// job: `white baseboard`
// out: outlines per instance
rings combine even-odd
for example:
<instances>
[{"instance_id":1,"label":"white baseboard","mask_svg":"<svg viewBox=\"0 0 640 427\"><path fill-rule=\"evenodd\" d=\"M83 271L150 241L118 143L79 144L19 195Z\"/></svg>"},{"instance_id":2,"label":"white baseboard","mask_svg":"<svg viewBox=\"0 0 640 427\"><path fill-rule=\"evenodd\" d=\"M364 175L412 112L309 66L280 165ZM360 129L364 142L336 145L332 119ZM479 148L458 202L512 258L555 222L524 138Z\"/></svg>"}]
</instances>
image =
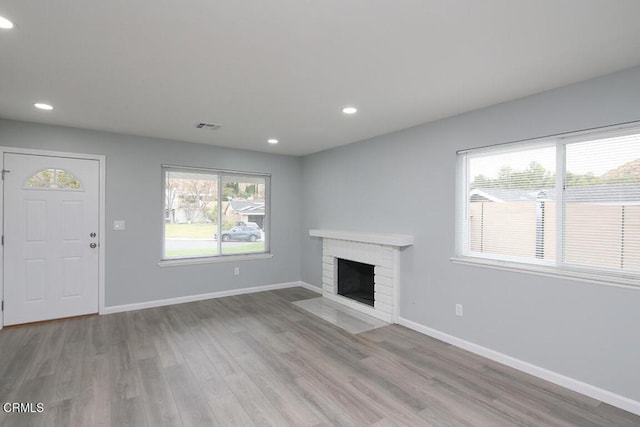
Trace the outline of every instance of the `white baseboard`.
<instances>
[{"instance_id":1,"label":"white baseboard","mask_svg":"<svg viewBox=\"0 0 640 427\"><path fill-rule=\"evenodd\" d=\"M501 353L428 327L400 317L400 325L466 350L515 369L548 381L555 384L633 413L640 416L640 402L631 399L580 381Z\"/></svg>"},{"instance_id":2,"label":"white baseboard","mask_svg":"<svg viewBox=\"0 0 640 427\"><path fill-rule=\"evenodd\" d=\"M295 287L299 286L307 288L316 288L305 283L296 281L292 282L277 284L260 286L231 290L214 292L210 293L186 296L129 304L113 306L108 306L101 310L99 314L110 314L135 310L171 305L210 299L259 292Z\"/></svg>"},{"instance_id":3,"label":"white baseboard","mask_svg":"<svg viewBox=\"0 0 640 427\"><path fill-rule=\"evenodd\" d=\"M300 281L298 285L302 287L317 293L320 294L322 294L322 290L321 288L302 281Z\"/></svg>"}]
</instances>

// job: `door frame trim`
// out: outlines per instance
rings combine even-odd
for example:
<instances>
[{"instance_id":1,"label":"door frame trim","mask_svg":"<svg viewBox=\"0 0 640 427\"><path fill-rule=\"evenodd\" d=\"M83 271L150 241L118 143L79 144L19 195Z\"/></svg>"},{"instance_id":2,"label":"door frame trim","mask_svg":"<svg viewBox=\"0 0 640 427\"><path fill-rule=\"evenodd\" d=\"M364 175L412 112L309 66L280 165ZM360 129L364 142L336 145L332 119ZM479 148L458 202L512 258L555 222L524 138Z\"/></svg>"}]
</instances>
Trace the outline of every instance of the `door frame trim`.
<instances>
[{"instance_id":1,"label":"door frame trim","mask_svg":"<svg viewBox=\"0 0 640 427\"><path fill-rule=\"evenodd\" d=\"M98 273L98 314L104 314L105 310L105 280L106 224L106 187L105 183L106 173L106 156L100 155L36 149L0 146L0 157L4 167L4 154L11 154L36 155L51 157L62 157L74 159L94 160L99 162L99 188L98 203L100 247ZM4 246L0 246L0 295L4 301ZM4 185L0 185L0 225L4 236ZM0 315L0 331L4 325L4 311Z\"/></svg>"}]
</instances>

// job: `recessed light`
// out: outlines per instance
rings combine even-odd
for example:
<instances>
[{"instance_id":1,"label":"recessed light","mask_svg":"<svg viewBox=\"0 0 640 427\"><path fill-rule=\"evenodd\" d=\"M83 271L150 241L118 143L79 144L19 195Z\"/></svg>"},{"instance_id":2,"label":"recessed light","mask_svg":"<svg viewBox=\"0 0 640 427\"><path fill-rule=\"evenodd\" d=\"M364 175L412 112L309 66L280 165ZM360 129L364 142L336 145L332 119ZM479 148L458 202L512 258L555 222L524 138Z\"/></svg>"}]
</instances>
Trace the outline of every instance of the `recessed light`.
<instances>
[{"instance_id":1,"label":"recessed light","mask_svg":"<svg viewBox=\"0 0 640 427\"><path fill-rule=\"evenodd\" d=\"M14 24L9 20L8 19L1 16L0 17L0 29L10 29L14 27Z\"/></svg>"},{"instance_id":2,"label":"recessed light","mask_svg":"<svg viewBox=\"0 0 640 427\"><path fill-rule=\"evenodd\" d=\"M343 113L346 114L354 114L357 112L357 108L349 106L350 107L344 107L342 110Z\"/></svg>"},{"instance_id":3,"label":"recessed light","mask_svg":"<svg viewBox=\"0 0 640 427\"><path fill-rule=\"evenodd\" d=\"M271 138L272 139L269 139L266 141L270 144L277 144L279 141L277 139Z\"/></svg>"},{"instance_id":4,"label":"recessed light","mask_svg":"<svg viewBox=\"0 0 640 427\"><path fill-rule=\"evenodd\" d=\"M53 106L50 105L45 103L35 103L34 106L39 109L48 111L53 110Z\"/></svg>"}]
</instances>

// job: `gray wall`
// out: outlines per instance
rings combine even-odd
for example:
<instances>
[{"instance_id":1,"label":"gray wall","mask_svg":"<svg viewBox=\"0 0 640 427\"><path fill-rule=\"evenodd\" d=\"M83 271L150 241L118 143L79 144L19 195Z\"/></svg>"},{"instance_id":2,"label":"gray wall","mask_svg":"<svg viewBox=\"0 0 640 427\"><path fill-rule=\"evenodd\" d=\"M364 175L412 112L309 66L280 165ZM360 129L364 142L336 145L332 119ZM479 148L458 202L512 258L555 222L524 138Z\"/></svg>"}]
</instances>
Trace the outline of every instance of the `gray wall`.
<instances>
[{"instance_id":1,"label":"gray wall","mask_svg":"<svg viewBox=\"0 0 640 427\"><path fill-rule=\"evenodd\" d=\"M11 121L0 120L0 145L105 155L107 159L106 206L106 304L110 306L300 280L319 286L321 270L321 242L307 236L311 227L414 234L416 244L402 253L403 278L400 316L410 320L636 400L640 400L640 369L636 368L640 355L640 291L566 280L453 264L449 259L454 253L455 150L640 119L640 68L639 68L313 155L302 159L162 140ZM156 265L160 256L162 219L161 215L161 163L267 172L272 173L272 245L273 259L161 268ZM127 220L127 231L114 233L110 226L114 218ZM455 317L454 303L464 303L465 317ZM233 266L241 266L241 276L233 276Z\"/></svg>"},{"instance_id":2,"label":"gray wall","mask_svg":"<svg viewBox=\"0 0 640 427\"><path fill-rule=\"evenodd\" d=\"M640 400L640 333L640 291L569 280L453 264L449 258L454 255L454 211L456 150L636 120L640 120L640 67L578 84L308 156L303 159L303 243L302 280L316 286L321 285L321 241L308 236L308 229L323 228L413 234L416 244L402 253L401 317L636 400ZM464 317L454 316L455 303L464 303Z\"/></svg>"},{"instance_id":3,"label":"gray wall","mask_svg":"<svg viewBox=\"0 0 640 427\"><path fill-rule=\"evenodd\" d=\"M4 120L0 120L0 145L105 155L106 159L106 236L102 239L106 253L106 305L111 306L256 286L298 281L300 277L301 212L300 207L301 179L301 158L275 155L157 139L147 138ZM238 262L164 267L158 267L161 251L162 219L161 164L169 164L272 173L271 245L273 258ZM126 231L113 231L111 226L114 219L126 220ZM240 266L240 276L233 276L234 266Z\"/></svg>"}]
</instances>

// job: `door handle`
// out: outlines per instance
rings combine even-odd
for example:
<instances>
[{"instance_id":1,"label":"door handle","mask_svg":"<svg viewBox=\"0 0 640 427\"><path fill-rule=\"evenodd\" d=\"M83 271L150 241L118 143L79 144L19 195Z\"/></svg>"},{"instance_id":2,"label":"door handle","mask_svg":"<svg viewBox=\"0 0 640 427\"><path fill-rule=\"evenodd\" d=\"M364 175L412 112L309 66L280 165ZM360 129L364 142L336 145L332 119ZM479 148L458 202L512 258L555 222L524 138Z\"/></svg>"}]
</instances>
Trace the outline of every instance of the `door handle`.
<instances>
[{"instance_id":1,"label":"door handle","mask_svg":"<svg viewBox=\"0 0 640 427\"><path fill-rule=\"evenodd\" d=\"M96 243L92 243L88 246L91 248L92 248L92 249L97 247L97 244Z\"/></svg>"}]
</instances>

